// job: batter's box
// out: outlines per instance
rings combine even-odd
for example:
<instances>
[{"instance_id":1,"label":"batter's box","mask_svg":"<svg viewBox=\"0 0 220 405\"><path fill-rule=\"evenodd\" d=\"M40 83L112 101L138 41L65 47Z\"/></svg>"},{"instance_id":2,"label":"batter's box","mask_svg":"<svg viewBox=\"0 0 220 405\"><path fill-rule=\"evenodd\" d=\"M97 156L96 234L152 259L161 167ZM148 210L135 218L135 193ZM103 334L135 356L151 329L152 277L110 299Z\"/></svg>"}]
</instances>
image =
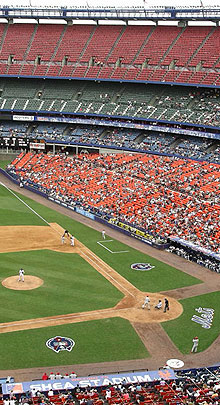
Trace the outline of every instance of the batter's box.
<instances>
[{"instance_id":1,"label":"batter's box","mask_svg":"<svg viewBox=\"0 0 220 405\"><path fill-rule=\"evenodd\" d=\"M114 244L116 244L116 241L108 239L100 241L96 242L101 246L108 251L113 254L123 253L127 253L129 252L128 250L124 250L116 251L110 249L106 246L104 245L107 244L111 243L111 246L113 243L113 247L114 249Z\"/></svg>"}]
</instances>

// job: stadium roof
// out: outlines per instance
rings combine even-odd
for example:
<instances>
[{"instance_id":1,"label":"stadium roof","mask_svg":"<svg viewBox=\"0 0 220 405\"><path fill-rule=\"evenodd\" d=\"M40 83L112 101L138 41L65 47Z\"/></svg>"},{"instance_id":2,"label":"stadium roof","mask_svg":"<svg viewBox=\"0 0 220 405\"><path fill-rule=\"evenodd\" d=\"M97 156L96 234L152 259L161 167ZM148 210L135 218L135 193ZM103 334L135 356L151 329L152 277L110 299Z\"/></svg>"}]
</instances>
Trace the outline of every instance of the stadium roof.
<instances>
[{"instance_id":1,"label":"stadium roof","mask_svg":"<svg viewBox=\"0 0 220 405\"><path fill-rule=\"evenodd\" d=\"M220 7L198 7L194 8L167 6L160 6L149 8L143 6L122 8L112 7L72 7L45 7L19 7L1 6L0 11L0 18L12 19L16 18L35 19L54 19L77 20L108 20L139 21L145 21L149 20L154 21L216 21L220 21Z\"/></svg>"}]
</instances>

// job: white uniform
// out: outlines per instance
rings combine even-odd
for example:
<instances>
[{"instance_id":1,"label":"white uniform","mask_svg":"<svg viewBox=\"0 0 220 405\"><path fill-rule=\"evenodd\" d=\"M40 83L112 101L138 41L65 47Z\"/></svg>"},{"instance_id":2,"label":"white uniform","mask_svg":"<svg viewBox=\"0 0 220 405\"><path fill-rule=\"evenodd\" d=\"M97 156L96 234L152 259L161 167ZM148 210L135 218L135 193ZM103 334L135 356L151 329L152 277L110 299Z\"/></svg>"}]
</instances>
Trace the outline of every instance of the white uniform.
<instances>
[{"instance_id":1,"label":"white uniform","mask_svg":"<svg viewBox=\"0 0 220 405\"><path fill-rule=\"evenodd\" d=\"M65 242L65 238L63 234L61 237L61 243L64 244Z\"/></svg>"},{"instance_id":2,"label":"white uniform","mask_svg":"<svg viewBox=\"0 0 220 405\"><path fill-rule=\"evenodd\" d=\"M101 233L102 235L102 239L105 239L106 238L105 234L105 230L104 229Z\"/></svg>"},{"instance_id":3,"label":"white uniform","mask_svg":"<svg viewBox=\"0 0 220 405\"><path fill-rule=\"evenodd\" d=\"M197 352L198 347L199 339L198 337L194 337L192 341L193 341L193 345L191 351L192 352Z\"/></svg>"},{"instance_id":4,"label":"white uniform","mask_svg":"<svg viewBox=\"0 0 220 405\"><path fill-rule=\"evenodd\" d=\"M144 303L142 307L144 310L145 306L147 306L148 310L150 310L150 300L149 296L146 296Z\"/></svg>"},{"instance_id":5,"label":"white uniform","mask_svg":"<svg viewBox=\"0 0 220 405\"><path fill-rule=\"evenodd\" d=\"M160 299L158 303L155 307L155 309L161 309L162 307L162 302Z\"/></svg>"},{"instance_id":6,"label":"white uniform","mask_svg":"<svg viewBox=\"0 0 220 405\"><path fill-rule=\"evenodd\" d=\"M75 245L75 241L74 236L71 235L70 240L70 245L73 246Z\"/></svg>"},{"instance_id":7,"label":"white uniform","mask_svg":"<svg viewBox=\"0 0 220 405\"><path fill-rule=\"evenodd\" d=\"M21 268L19 271L19 277L18 281L20 281L24 282L24 275L25 273L23 269Z\"/></svg>"}]
</instances>

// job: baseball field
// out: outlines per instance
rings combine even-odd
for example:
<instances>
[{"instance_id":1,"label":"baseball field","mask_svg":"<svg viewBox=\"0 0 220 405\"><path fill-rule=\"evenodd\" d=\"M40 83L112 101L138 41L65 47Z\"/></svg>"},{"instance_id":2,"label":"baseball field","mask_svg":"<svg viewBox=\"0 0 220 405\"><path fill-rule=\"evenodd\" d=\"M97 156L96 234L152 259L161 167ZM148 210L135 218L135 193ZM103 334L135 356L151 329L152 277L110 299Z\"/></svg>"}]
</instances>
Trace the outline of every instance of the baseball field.
<instances>
[{"instance_id":1,"label":"baseball field","mask_svg":"<svg viewBox=\"0 0 220 405\"><path fill-rule=\"evenodd\" d=\"M168 265L170 253L164 252L165 261L157 260L157 250L153 256L147 255L148 249L143 243L140 250L134 249L132 242L127 245L121 242L121 234L106 229L106 239L102 241L101 232L94 229L92 225L87 226L60 212L56 206L52 209L20 193L18 188L13 191L6 186L1 176L0 195L0 323L1 370L8 370L41 367L54 367L93 363L136 361L140 360L145 367L152 364L151 360L155 360L155 368L171 357L180 358L187 364L193 364L194 359L201 363L213 358L215 346L218 342L220 318L219 303L220 296L218 275L177 257L175 266ZM47 340L56 336L70 337L76 343L71 352L63 351L56 353L45 345ZM154 308L160 298L163 302L165 297L169 300L170 310L165 313ZM130 269L133 263L148 263L152 268L146 272ZM212 318L207 329L202 322L205 308L212 309ZM66 228L75 238L75 245L71 247L69 238L65 236L65 244L61 243L61 236ZM193 336L199 336L198 354L190 355ZM147 293L150 297L151 310L141 308ZM24 282L18 282L18 272L21 267L25 272ZM200 321L192 321L193 316L199 317Z\"/></svg>"}]
</instances>

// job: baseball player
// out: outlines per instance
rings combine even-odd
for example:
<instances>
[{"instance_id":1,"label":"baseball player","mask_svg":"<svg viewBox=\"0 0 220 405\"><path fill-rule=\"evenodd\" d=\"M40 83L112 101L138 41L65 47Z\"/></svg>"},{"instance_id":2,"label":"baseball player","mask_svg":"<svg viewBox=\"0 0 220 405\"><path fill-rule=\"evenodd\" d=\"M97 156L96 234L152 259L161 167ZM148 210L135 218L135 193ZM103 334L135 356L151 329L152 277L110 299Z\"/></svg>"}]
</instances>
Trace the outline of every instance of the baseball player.
<instances>
[{"instance_id":1,"label":"baseball player","mask_svg":"<svg viewBox=\"0 0 220 405\"><path fill-rule=\"evenodd\" d=\"M105 230L102 230L101 235L102 233L102 238L104 241L106 237L105 233Z\"/></svg>"},{"instance_id":2,"label":"baseball player","mask_svg":"<svg viewBox=\"0 0 220 405\"><path fill-rule=\"evenodd\" d=\"M67 230L65 230L63 236L66 237L64 236L70 237L69 231Z\"/></svg>"},{"instance_id":3,"label":"baseball player","mask_svg":"<svg viewBox=\"0 0 220 405\"><path fill-rule=\"evenodd\" d=\"M169 302L166 297L164 300L164 312L169 311Z\"/></svg>"},{"instance_id":4,"label":"baseball player","mask_svg":"<svg viewBox=\"0 0 220 405\"><path fill-rule=\"evenodd\" d=\"M61 237L61 243L64 244L65 242L65 236L63 234Z\"/></svg>"},{"instance_id":5,"label":"baseball player","mask_svg":"<svg viewBox=\"0 0 220 405\"><path fill-rule=\"evenodd\" d=\"M150 299L148 295L147 295L144 301L144 304L142 306L143 310L147 305L148 310L150 310Z\"/></svg>"},{"instance_id":6,"label":"baseball player","mask_svg":"<svg viewBox=\"0 0 220 405\"><path fill-rule=\"evenodd\" d=\"M24 282L24 276L25 272L24 269L21 268L19 271L19 277L18 281L20 282L20 281Z\"/></svg>"},{"instance_id":7,"label":"baseball player","mask_svg":"<svg viewBox=\"0 0 220 405\"><path fill-rule=\"evenodd\" d=\"M70 245L73 246L75 245L75 240L73 235L71 235L70 240Z\"/></svg>"},{"instance_id":8,"label":"baseball player","mask_svg":"<svg viewBox=\"0 0 220 405\"><path fill-rule=\"evenodd\" d=\"M197 352L198 347L199 339L198 337L194 337L192 341L193 343L193 345L191 350L192 354L193 352Z\"/></svg>"},{"instance_id":9,"label":"baseball player","mask_svg":"<svg viewBox=\"0 0 220 405\"><path fill-rule=\"evenodd\" d=\"M158 303L155 307L155 309L161 309L162 307L162 302L160 299Z\"/></svg>"}]
</instances>

